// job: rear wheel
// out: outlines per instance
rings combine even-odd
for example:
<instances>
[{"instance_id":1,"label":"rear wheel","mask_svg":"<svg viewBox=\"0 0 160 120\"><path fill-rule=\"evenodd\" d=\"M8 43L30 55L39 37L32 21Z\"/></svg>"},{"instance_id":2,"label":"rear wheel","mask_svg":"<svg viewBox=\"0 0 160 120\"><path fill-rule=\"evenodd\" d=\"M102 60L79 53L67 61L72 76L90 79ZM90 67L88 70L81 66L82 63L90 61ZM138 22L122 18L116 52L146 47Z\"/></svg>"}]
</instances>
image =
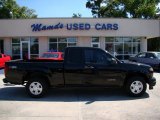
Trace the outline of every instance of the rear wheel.
<instances>
[{"instance_id":1,"label":"rear wheel","mask_svg":"<svg viewBox=\"0 0 160 120\"><path fill-rule=\"evenodd\" d=\"M129 81L126 83L126 92L131 96L135 96L136 97L141 96L145 93L146 89L147 86L145 81L143 77L133 77L127 80Z\"/></svg>"},{"instance_id":2,"label":"rear wheel","mask_svg":"<svg viewBox=\"0 0 160 120\"><path fill-rule=\"evenodd\" d=\"M38 78L31 78L33 79L29 80L26 86L26 90L28 94L32 97L37 98L39 98L45 95L48 91L48 86L49 88L48 84L45 80Z\"/></svg>"}]
</instances>

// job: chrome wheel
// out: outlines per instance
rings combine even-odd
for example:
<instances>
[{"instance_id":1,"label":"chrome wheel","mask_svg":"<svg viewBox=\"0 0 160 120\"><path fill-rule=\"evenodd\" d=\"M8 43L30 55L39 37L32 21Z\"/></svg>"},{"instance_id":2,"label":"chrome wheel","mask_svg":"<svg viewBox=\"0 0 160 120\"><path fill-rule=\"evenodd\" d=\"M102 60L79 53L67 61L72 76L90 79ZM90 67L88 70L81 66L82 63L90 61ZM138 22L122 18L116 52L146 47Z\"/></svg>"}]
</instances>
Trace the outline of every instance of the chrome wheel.
<instances>
[{"instance_id":1,"label":"chrome wheel","mask_svg":"<svg viewBox=\"0 0 160 120\"><path fill-rule=\"evenodd\" d=\"M40 95L42 93L43 89L42 85L40 84L42 83L36 82L32 82L29 87L30 92L34 95Z\"/></svg>"},{"instance_id":2,"label":"chrome wheel","mask_svg":"<svg viewBox=\"0 0 160 120\"><path fill-rule=\"evenodd\" d=\"M138 94L142 92L143 88L143 83L140 81L135 81L131 83L130 88L131 92L135 94Z\"/></svg>"}]
</instances>

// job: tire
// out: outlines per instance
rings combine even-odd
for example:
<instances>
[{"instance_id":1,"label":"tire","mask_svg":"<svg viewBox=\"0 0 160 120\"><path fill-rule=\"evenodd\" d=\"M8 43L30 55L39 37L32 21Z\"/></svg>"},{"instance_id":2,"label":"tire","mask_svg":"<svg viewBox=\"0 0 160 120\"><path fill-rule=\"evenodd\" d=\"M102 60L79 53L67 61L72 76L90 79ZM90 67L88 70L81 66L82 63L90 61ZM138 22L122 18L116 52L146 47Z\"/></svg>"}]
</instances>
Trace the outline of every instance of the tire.
<instances>
[{"instance_id":1,"label":"tire","mask_svg":"<svg viewBox=\"0 0 160 120\"><path fill-rule=\"evenodd\" d=\"M136 76L138 77L133 77L127 80L129 81L126 83L126 92L127 92L129 96L137 97L141 96L145 93L147 86L145 81L143 77L142 77Z\"/></svg>"},{"instance_id":2,"label":"tire","mask_svg":"<svg viewBox=\"0 0 160 120\"><path fill-rule=\"evenodd\" d=\"M46 94L48 91L49 86L47 82L44 80L40 78L34 78L30 79L27 83L26 88L26 92L27 90L28 95L34 98L39 98L45 95L46 95Z\"/></svg>"}]
</instances>

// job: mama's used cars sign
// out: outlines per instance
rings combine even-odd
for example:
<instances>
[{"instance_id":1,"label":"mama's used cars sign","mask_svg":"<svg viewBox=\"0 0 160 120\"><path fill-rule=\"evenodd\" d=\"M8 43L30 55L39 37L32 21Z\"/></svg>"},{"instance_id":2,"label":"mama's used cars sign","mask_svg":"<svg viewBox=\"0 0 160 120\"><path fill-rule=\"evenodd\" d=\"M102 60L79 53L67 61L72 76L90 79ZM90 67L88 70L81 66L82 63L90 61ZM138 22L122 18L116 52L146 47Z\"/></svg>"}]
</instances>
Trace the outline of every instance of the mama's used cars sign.
<instances>
[{"instance_id":1,"label":"mama's used cars sign","mask_svg":"<svg viewBox=\"0 0 160 120\"><path fill-rule=\"evenodd\" d=\"M53 25L46 25L39 23L35 23L37 24L32 24L31 27L33 32L43 31L50 30L64 29L71 30L90 30L92 28L91 24L87 23L72 23L66 24L60 23ZM93 29L98 30L118 30L118 24L116 23L95 23L97 24L93 25Z\"/></svg>"}]
</instances>

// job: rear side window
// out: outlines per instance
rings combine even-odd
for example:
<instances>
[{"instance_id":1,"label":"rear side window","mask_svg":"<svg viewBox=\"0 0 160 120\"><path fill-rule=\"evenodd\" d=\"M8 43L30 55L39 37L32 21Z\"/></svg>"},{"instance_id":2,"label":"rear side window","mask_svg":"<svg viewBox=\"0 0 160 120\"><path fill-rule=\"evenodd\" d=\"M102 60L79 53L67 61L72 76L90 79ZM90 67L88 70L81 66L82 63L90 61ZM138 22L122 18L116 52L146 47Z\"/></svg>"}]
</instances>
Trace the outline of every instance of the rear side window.
<instances>
[{"instance_id":1,"label":"rear side window","mask_svg":"<svg viewBox=\"0 0 160 120\"><path fill-rule=\"evenodd\" d=\"M147 58L156 58L156 55L155 57L154 53L147 53Z\"/></svg>"},{"instance_id":2,"label":"rear side window","mask_svg":"<svg viewBox=\"0 0 160 120\"><path fill-rule=\"evenodd\" d=\"M79 48L70 48L68 52L67 63L79 64L83 62L83 60L82 57L83 59L82 54L82 50Z\"/></svg>"},{"instance_id":3,"label":"rear side window","mask_svg":"<svg viewBox=\"0 0 160 120\"><path fill-rule=\"evenodd\" d=\"M54 53L45 53L41 56L44 58L58 58L59 55L56 53L52 54Z\"/></svg>"}]
</instances>

